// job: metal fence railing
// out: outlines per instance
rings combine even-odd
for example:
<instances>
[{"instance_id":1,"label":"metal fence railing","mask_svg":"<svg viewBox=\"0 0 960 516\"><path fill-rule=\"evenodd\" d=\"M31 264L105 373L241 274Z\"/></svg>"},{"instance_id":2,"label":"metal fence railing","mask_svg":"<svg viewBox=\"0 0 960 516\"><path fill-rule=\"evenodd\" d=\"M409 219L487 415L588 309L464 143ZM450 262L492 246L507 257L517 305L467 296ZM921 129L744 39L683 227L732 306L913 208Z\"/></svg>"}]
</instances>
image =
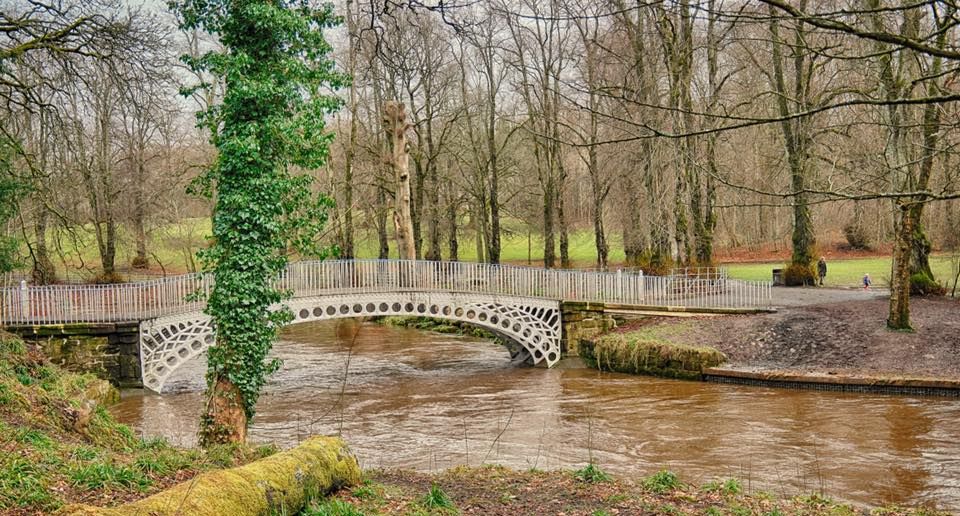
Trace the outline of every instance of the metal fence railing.
<instances>
[{"instance_id":1,"label":"metal fence railing","mask_svg":"<svg viewBox=\"0 0 960 516\"><path fill-rule=\"evenodd\" d=\"M771 286L769 282L740 281L716 276L648 276L641 273L579 271L496 265L468 262L379 260L295 261L275 280L275 287L291 291L294 298L329 294L410 291L437 291L519 296L570 301L583 301L655 306L681 306L693 308L768 308L771 303ZM136 321L200 310L214 285L212 275L187 274L159 279L123 284L30 286L24 282L19 285L0 289L0 324L36 324L88 322Z\"/></svg>"}]
</instances>

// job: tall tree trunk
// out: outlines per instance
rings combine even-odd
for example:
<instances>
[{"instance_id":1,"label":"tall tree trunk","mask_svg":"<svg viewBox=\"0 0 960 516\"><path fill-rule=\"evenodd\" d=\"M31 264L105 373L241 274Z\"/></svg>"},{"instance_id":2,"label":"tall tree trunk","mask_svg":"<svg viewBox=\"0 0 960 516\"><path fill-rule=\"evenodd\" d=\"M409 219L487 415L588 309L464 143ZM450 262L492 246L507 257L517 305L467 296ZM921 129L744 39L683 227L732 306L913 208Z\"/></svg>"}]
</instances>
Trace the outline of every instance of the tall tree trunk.
<instances>
[{"instance_id":1,"label":"tall tree trunk","mask_svg":"<svg viewBox=\"0 0 960 516\"><path fill-rule=\"evenodd\" d=\"M437 171L437 166L432 159L428 166L428 204L428 249L424 256L425 260L437 261L441 260L441 243L440 224L441 212L439 192L439 181Z\"/></svg>"},{"instance_id":2,"label":"tall tree trunk","mask_svg":"<svg viewBox=\"0 0 960 516\"><path fill-rule=\"evenodd\" d=\"M425 183L426 173L423 169L423 163L419 160L415 160L412 194L410 206L411 225L415 259L422 259L422 247L423 242L421 226L423 220Z\"/></svg>"},{"instance_id":3,"label":"tall tree trunk","mask_svg":"<svg viewBox=\"0 0 960 516\"><path fill-rule=\"evenodd\" d=\"M791 264L809 269L809 281L813 280L812 265L814 261L814 250L815 240L806 187L809 172L810 122L808 118L793 119L784 119L781 124L790 172L794 219L792 237L792 251ZM787 117L792 113L787 100L799 103L802 109L807 108L808 76L807 50L801 28L795 28L795 41L791 48L793 56L795 88L791 91L787 91L783 70L783 60L779 30L779 21L773 16L770 22L774 86L777 93L777 105L781 117Z\"/></svg>"},{"instance_id":4,"label":"tall tree trunk","mask_svg":"<svg viewBox=\"0 0 960 516\"><path fill-rule=\"evenodd\" d=\"M555 219L554 210L556 202L556 197L554 181L552 170L548 170L547 177L544 185L543 198L544 249L544 256L543 260L545 268L554 268L556 264L554 221Z\"/></svg>"},{"instance_id":5,"label":"tall tree trunk","mask_svg":"<svg viewBox=\"0 0 960 516\"><path fill-rule=\"evenodd\" d=\"M390 163L394 172L396 188L395 196L394 221L398 250L400 258L406 260L413 260L417 258L414 240L414 230L411 209L411 191L409 169L409 158L406 146L406 132L409 128L404 105L398 102L386 102L384 109L384 127L388 138L390 153Z\"/></svg>"},{"instance_id":6,"label":"tall tree trunk","mask_svg":"<svg viewBox=\"0 0 960 516\"><path fill-rule=\"evenodd\" d=\"M562 188L558 189L557 204L557 221L560 232L559 239L560 261L560 267L564 269L571 269L571 262L569 252L569 233L568 226L565 214L565 201Z\"/></svg>"},{"instance_id":7,"label":"tall tree trunk","mask_svg":"<svg viewBox=\"0 0 960 516\"><path fill-rule=\"evenodd\" d=\"M136 163L136 171L137 183L134 187L134 214L133 219L136 247L136 254L131 263L132 268L144 269L149 267L149 263L147 255L146 234L145 228L146 220L146 201L144 191L147 178L144 154L146 150L141 148L137 150Z\"/></svg>"},{"instance_id":8,"label":"tall tree trunk","mask_svg":"<svg viewBox=\"0 0 960 516\"><path fill-rule=\"evenodd\" d=\"M911 248L914 225L913 217L908 206L898 202L897 220L893 252L891 286L887 326L892 329L903 330L911 330L910 317L910 282L909 265L911 257Z\"/></svg>"},{"instance_id":9,"label":"tall tree trunk","mask_svg":"<svg viewBox=\"0 0 960 516\"><path fill-rule=\"evenodd\" d=\"M356 84L351 80L348 97L350 122L349 134L345 154L343 186L343 221L341 243L341 258L352 260L355 256L355 250L353 214L353 173L358 134L358 108ZM351 77L355 76L359 40L353 10L354 0L346 0L346 18L349 42L348 57L348 73Z\"/></svg>"},{"instance_id":10,"label":"tall tree trunk","mask_svg":"<svg viewBox=\"0 0 960 516\"><path fill-rule=\"evenodd\" d=\"M448 259L451 261L459 261L458 224L457 218L458 214L458 205L457 196L451 192L450 198L447 205L447 213L448 231L447 235L448 245Z\"/></svg>"},{"instance_id":11,"label":"tall tree trunk","mask_svg":"<svg viewBox=\"0 0 960 516\"><path fill-rule=\"evenodd\" d=\"M39 285L46 285L56 283L57 280L55 268L49 256L49 252L46 241L47 235L49 212L41 201L38 205L37 215L34 225L34 230L35 242L31 250L33 260L32 275L31 273L33 283Z\"/></svg>"},{"instance_id":12,"label":"tall tree trunk","mask_svg":"<svg viewBox=\"0 0 960 516\"><path fill-rule=\"evenodd\" d=\"M388 224L387 220L388 216L388 208L387 193L383 185L377 185L377 202L375 218L378 238L378 258L382 260L389 259L389 245Z\"/></svg>"}]
</instances>

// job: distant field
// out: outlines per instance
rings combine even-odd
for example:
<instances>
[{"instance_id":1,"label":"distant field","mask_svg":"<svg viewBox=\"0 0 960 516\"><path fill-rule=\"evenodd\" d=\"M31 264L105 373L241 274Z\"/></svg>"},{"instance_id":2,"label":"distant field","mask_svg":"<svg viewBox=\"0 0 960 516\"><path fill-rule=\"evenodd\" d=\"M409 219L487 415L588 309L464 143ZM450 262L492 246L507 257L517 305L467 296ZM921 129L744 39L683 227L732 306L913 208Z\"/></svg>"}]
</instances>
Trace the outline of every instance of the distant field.
<instances>
[{"instance_id":1,"label":"distant field","mask_svg":"<svg viewBox=\"0 0 960 516\"><path fill-rule=\"evenodd\" d=\"M868 258L828 261L828 271L824 285L838 287L855 287L860 285L864 274L869 272L874 286L889 286L891 260L888 256L887 257ZM731 276L739 279L769 281L772 277L772 268L784 268L784 262L766 262L764 263L745 263L723 264L728 270ZM950 257L944 256L936 256L931 259L931 264L935 277L943 284L949 282L952 287L955 270Z\"/></svg>"}]
</instances>

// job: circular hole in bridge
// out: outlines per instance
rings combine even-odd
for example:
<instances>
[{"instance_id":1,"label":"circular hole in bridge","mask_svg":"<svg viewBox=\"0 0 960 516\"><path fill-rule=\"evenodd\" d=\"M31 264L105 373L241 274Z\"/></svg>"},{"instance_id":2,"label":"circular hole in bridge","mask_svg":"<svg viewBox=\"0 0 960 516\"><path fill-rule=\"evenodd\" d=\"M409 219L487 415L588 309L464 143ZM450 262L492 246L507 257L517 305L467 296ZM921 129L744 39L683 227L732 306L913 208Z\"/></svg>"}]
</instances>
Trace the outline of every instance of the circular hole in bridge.
<instances>
[{"instance_id":1,"label":"circular hole in bridge","mask_svg":"<svg viewBox=\"0 0 960 516\"><path fill-rule=\"evenodd\" d=\"M163 375L163 374L166 370L167 369L163 366L159 366L155 368L154 371L157 375Z\"/></svg>"},{"instance_id":2,"label":"circular hole in bridge","mask_svg":"<svg viewBox=\"0 0 960 516\"><path fill-rule=\"evenodd\" d=\"M466 317L469 319L474 319L476 315L476 313L472 310L468 310L466 313Z\"/></svg>"},{"instance_id":3,"label":"circular hole in bridge","mask_svg":"<svg viewBox=\"0 0 960 516\"><path fill-rule=\"evenodd\" d=\"M388 311L389 307L390 306L386 303L380 303L379 306L379 310L380 312L384 312Z\"/></svg>"},{"instance_id":4,"label":"circular hole in bridge","mask_svg":"<svg viewBox=\"0 0 960 516\"><path fill-rule=\"evenodd\" d=\"M531 334L531 332L529 329L525 329L522 334L525 338L529 338Z\"/></svg>"},{"instance_id":5,"label":"circular hole in bridge","mask_svg":"<svg viewBox=\"0 0 960 516\"><path fill-rule=\"evenodd\" d=\"M534 355L537 360L541 360L543 358L543 354L542 351L538 350L537 349L534 353Z\"/></svg>"},{"instance_id":6,"label":"circular hole in bridge","mask_svg":"<svg viewBox=\"0 0 960 516\"><path fill-rule=\"evenodd\" d=\"M423 314L421 313L425 313L427 309L426 305L421 303L422 304L418 304L417 308L417 312Z\"/></svg>"},{"instance_id":7,"label":"circular hole in bridge","mask_svg":"<svg viewBox=\"0 0 960 516\"><path fill-rule=\"evenodd\" d=\"M454 311L454 315L457 317L462 317L464 312L463 308L457 307Z\"/></svg>"},{"instance_id":8,"label":"circular hole in bridge","mask_svg":"<svg viewBox=\"0 0 960 516\"><path fill-rule=\"evenodd\" d=\"M322 307L317 307L313 309L313 316L316 317L321 317L323 313L323 311Z\"/></svg>"},{"instance_id":9,"label":"circular hole in bridge","mask_svg":"<svg viewBox=\"0 0 960 516\"><path fill-rule=\"evenodd\" d=\"M494 315L490 317L490 321L492 324L496 324L500 321L499 320L498 316Z\"/></svg>"},{"instance_id":10,"label":"circular hole in bridge","mask_svg":"<svg viewBox=\"0 0 960 516\"><path fill-rule=\"evenodd\" d=\"M439 308L435 305L431 305L429 310L431 314L438 314L439 310Z\"/></svg>"},{"instance_id":11,"label":"circular hole in bridge","mask_svg":"<svg viewBox=\"0 0 960 516\"><path fill-rule=\"evenodd\" d=\"M478 314L478 320L482 321L486 321L487 319L487 315L484 313L482 312Z\"/></svg>"},{"instance_id":12,"label":"circular hole in bridge","mask_svg":"<svg viewBox=\"0 0 960 516\"><path fill-rule=\"evenodd\" d=\"M409 302L404 305L404 310L407 312L413 312L414 308L414 307L413 303L409 303Z\"/></svg>"},{"instance_id":13,"label":"circular hole in bridge","mask_svg":"<svg viewBox=\"0 0 960 516\"><path fill-rule=\"evenodd\" d=\"M326 313L331 316L335 314L336 312L336 308L333 306L328 306L326 309Z\"/></svg>"},{"instance_id":14,"label":"circular hole in bridge","mask_svg":"<svg viewBox=\"0 0 960 516\"><path fill-rule=\"evenodd\" d=\"M189 354L189 350L184 348L182 348L178 350L178 355L182 358L186 358Z\"/></svg>"},{"instance_id":15,"label":"circular hole in bridge","mask_svg":"<svg viewBox=\"0 0 960 516\"><path fill-rule=\"evenodd\" d=\"M204 336L204 342L209 345L211 345L215 342L215 338L213 334L208 334Z\"/></svg>"},{"instance_id":16,"label":"circular hole in bridge","mask_svg":"<svg viewBox=\"0 0 960 516\"><path fill-rule=\"evenodd\" d=\"M202 343L197 340L193 340L190 345L193 350L195 351L199 351L202 347Z\"/></svg>"},{"instance_id":17,"label":"circular hole in bridge","mask_svg":"<svg viewBox=\"0 0 960 516\"><path fill-rule=\"evenodd\" d=\"M175 356L171 356L166 359L167 364L171 366L173 366L177 364L179 359Z\"/></svg>"},{"instance_id":18,"label":"circular hole in bridge","mask_svg":"<svg viewBox=\"0 0 960 516\"><path fill-rule=\"evenodd\" d=\"M444 308L443 306L442 312L443 314L448 316L450 315L452 311L450 307L449 306L445 306Z\"/></svg>"},{"instance_id":19,"label":"circular hole in bridge","mask_svg":"<svg viewBox=\"0 0 960 516\"><path fill-rule=\"evenodd\" d=\"M540 335L533 335L533 342L539 344L541 341L542 340Z\"/></svg>"},{"instance_id":20,"label":"circular hole in bridge","mask_svg":"<svg viewBox=\"0 0 960 516\"><path fill-rule=\"evenodd\" d=\"M310 315L308 310L307 309L303 309L299 311L299 318L302 319L306 319Z\"/></svg>"},{"instance_id":21,"label":"circular hole in bridge","mask_svg":"<svg viewBox=\"0 0 960 516\"><path fill-rule=\"evenodd\" d=\"M514 332L520 332L521 328L521 326L519 323L515 323L512 328Z\"/></svg>"},{"instance_id":22,"label":"circular hole in bridge","mask_svg":"<svg viewBox=\"0 0 960 516\"><path fill-rule=\"evenodd\" d=\"M348 305L344 304L342 304L339 309L340 313L342 314L346 314L349 312L350 308Z\"/></svg>"},{"instance_id":23,"label":"circular hole in bridge","mask_svg":"<svg viewBox=\"0 0 960 516\"><path fill-rule=\"evenodd\" d=\"M402 307L400 303L393 303L392 306L392 311L397 312L399 312L400 311Z\"/></svg>"},{"instance_id":24,"label":"circular hole in bridge","mask_svg":"<svg viewBox=\"0 0 960 516\"><path fill-rule=\"evenodd\" d=\"M507 329L510 327L510 321L505 319L505 320L502 321L501 326L502 328ZM516 327L516 330L520 329L519 328L518 324Z\"/></svg>"},{"instance_id":25,"label":"circular hole in bridge","mask_svg":"<svg viewBox=\"0 0 960 516\"><path fill-rule=\"evenodd\" d=\"M363 309L362 305L358 303L353 305L353 312L357 314L361 313Z\"/></svg>"},{"instance_id":26,"label":"circular hole in bridge","mask_svg":"<svg viewBox=\"0 0 960 516\"><path fill-rule=\"evenodd\" d=\"M547 355L547 360L550 362L554 362L556 359L557 361L557 356L555 352L552 352Z\"/></svg>"},{"instance_id":27,"label":"circular hole in bridge","mask_svg":"<svg viewBox=\"0 0 960 516\"><path fill-rule=\"evenodd\" d=\"M366 311L369 312L374 312L376 308L374 303L368 303L366 306Z\"/></svg>"}]
</instances>

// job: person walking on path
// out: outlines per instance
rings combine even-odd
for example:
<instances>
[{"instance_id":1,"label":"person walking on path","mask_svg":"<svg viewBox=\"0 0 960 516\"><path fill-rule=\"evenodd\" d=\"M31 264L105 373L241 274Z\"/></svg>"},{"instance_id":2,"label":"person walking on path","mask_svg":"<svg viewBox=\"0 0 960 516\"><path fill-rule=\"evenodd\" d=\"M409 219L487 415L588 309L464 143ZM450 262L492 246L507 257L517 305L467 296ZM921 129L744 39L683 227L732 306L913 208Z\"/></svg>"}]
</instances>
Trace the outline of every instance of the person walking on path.
<instances>
[{"instance_id":1,"label":"person walking on path","mask_svg":"<svg viewBox=\"0 0 960 516\"><path fill-rule=\"evenodd\" d=\"M819 280L819 286L824 286L824 279L827 273L827 265L825 259L825 257L821 256L817 264L817 269Z\"/></svg>"},{"instance_id":2,"label":"person walking on path","mask_svg":"<svg viewBox=\"0 0 960 516\"><path fill-rule=\"evenodd\" d=\"M862 281L863 281L863 286L864 290L869 290L872 282L868 273L865 273L865 274Z\"/></svg>"}]
</instances>

